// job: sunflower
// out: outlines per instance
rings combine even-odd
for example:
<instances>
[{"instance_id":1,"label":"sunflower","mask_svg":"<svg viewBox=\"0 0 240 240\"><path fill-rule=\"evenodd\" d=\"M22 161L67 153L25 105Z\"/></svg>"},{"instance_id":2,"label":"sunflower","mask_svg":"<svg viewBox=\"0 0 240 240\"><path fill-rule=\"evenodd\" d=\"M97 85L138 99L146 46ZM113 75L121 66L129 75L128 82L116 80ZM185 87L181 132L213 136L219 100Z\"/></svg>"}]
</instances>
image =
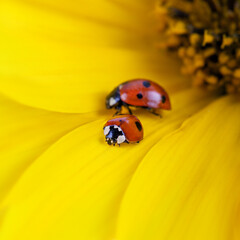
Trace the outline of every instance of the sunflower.
<instances>
[{"instance_id":1,"label":"sunflower","mask_svg":"<svg viewBox=\"0 0 240 240\"><path fill-rule=\"evenodd\" d=\"M227 77L217 78L221 72L220 55L231 57L227 63L236 59L217 46L214 31L233 39L228 46L237 41L232 29L228 34L214 27L208 28L195 18L186 19L185 15L194 13L192 3L216 3L221 1L183 1L187 13L174 4L182 1L161 1L157 4L151 1L101 0L90 1L18 0L1 0L0 109L0 157L0 240L31 239L132 240L180 239L187 240L207 239L226 240L239 239L240 189L239 185L240 153L240 107L239 94L223 94L222 89L235 89L223 92L237 92L237 65L225 66L232 71ZM142 110L134 111L143 124L145 136L140 144L124 144L120 147L108 146L104 141L102 127L114 112L105 108L105 97L118 83L138 77L148 78L162 85L169 93L173 109L162 113L162 119ZM186 69L195 56L205 63L187 71L195 80L206 88L213 83L212 91L192 87L191 78L180 74L181 63L175 53L158 49L162 46L178 51ZM213 58L203 54L210 43L218 58L215 64L209 65ZM202 32L181 32L187 26L196 26L198 22ZM204 37L211 42L201 48L193 44ZM167 38L159 34L159 30L165 31ZM211 16L212 9L208 7L206 11ZM235 7L238 1L230 1ZM208 77L216 77L211 82Z\"/></svg>"}]
</instances>

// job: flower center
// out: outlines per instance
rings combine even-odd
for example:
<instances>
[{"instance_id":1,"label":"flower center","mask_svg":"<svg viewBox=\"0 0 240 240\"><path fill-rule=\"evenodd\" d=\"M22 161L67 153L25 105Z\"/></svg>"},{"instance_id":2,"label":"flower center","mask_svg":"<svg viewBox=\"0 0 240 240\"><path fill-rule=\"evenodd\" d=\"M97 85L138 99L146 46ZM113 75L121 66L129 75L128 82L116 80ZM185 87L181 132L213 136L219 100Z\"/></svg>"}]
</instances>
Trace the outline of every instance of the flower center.
<instances>
[{"instance_id":1,"label":"flower center","mask_svg":"<svg viewBox=\"0 0 240 240\"><path fill-rule=\"evenodd\" d=\"M213 89L222 88L225 93L240 93L240 5L240 1L236 0L159 0L158 12L160 25L159 28L164 34L164 39L161 45L168 49L177 51L180 58L182 59L183 65L181 70L183 74L188 74L193 76L193 84L197 86L204 86L208 89Z\"/></svg>"}]
</instances>

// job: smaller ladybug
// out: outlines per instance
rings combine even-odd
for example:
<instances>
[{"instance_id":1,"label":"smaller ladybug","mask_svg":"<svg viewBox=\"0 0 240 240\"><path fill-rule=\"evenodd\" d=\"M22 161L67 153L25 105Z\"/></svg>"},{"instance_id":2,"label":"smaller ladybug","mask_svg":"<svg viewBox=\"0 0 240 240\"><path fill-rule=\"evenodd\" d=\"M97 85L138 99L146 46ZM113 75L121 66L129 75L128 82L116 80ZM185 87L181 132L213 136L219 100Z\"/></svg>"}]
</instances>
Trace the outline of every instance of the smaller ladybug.
<instances>
[{"instance_id":1,"label":"smaller ladybug","mask_svg":"<svg viewBox=\"0 0 240 240\"><path fill-rule=\"evenodd\" d=\"M143 138L143 130L142 125L138 118L136 116L132 115L119 115L107 121L103 128L106 141L109 145L113 145L118 144L120 147L120 144L124 142L129 143L139 143Z\"/></svg>"},{"instance_id":2,"label":"smaller ladybug","mask_svg":"<svg viewBox=\"0 0 240 240\"><path fill-rule=\"evenodd\" d=\"M166 91L160 86L156 83L152 81L145 79L135 79L123 83L116 87L106 98L106 106L108 109L113 108L118 109L115 115L122 111L121 110L122 106L125 106L128 110L131 115L132 113L129 107L131 106L144 108L156 115L161 115L156 111L159 109L171 110L171 106L169 97Z\"/></svg>"}]
</instances>

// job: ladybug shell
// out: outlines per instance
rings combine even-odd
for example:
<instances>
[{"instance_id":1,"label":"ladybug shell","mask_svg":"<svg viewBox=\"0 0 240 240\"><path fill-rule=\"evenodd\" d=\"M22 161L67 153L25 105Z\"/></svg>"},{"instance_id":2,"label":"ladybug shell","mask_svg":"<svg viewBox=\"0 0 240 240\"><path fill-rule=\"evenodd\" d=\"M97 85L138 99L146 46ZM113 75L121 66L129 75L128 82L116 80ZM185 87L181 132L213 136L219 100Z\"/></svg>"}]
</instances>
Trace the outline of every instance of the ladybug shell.
<instances>
[{"instance_id":1,"label":"ladybug shell","mask_svg":"<svg viewBox=\"0 0 240 240\"><path fill-rule=\"evenodd\" d=\"M142 125L138 118L136 116L132 115L119 115L107 121L107 122L104 126L104 127L109 126L116 125L120 127L125 135L126 138L128 142L132 143L140 141L143 139L143 130Z\"/></svg>"},{"instance_id":2,"label":"ladybug shell","mask_svg":"<svg viewBox=\"0 0 240 240\"><path fill-rule=\"evenodd\" d=\"M146 107L156 109L161 109L170 110L171 106L168 94L167 93L162 87L155 83L149 80L143 79L135 79L122 84L119 86L120 96L121 100L128 105Z\"/></svg>"}]
</instances>

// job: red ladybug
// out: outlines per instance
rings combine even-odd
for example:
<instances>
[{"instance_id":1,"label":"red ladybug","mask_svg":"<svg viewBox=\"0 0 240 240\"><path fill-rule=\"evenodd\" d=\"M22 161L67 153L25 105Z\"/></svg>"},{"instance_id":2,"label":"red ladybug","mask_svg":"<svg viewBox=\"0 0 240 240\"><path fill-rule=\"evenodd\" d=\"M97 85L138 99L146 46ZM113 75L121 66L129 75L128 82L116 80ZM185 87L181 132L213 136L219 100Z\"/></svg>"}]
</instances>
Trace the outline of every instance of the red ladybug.
<instances>
[{"instance_id":1,"label":"red ladybug","mask_svg":"<svg viewBox=\"0 0 240 240\"><path fill-rule=\"evenodd\" d=\"M170 110L171 106L168 94L162 87L155 83L149 80L143 79L135 79L123 83L116 87L106 98L106 107L109 109L114 107L117 111L115 115L121 111L122 106L125 106L128 110L131 115L132 113L129 107L130 106L140 107L145 108L151 111L154 115L159 115L155 110L160 109Z\"/></svg>"},{"instance_id":2,"label":"red ladybug","mask_svg":"<svg viewBox=\"0 0 240 240\"><path fill-rule=\"evenodd\" d=\"M118 144L120 147L120 144L124 142L129 143L137 143L143 139L143 130L142 125L138 118L136 116L132 115L119 115L107 121L103 128L106 141L109 145L113 145Z\"/></svg>"}]
</instances>

